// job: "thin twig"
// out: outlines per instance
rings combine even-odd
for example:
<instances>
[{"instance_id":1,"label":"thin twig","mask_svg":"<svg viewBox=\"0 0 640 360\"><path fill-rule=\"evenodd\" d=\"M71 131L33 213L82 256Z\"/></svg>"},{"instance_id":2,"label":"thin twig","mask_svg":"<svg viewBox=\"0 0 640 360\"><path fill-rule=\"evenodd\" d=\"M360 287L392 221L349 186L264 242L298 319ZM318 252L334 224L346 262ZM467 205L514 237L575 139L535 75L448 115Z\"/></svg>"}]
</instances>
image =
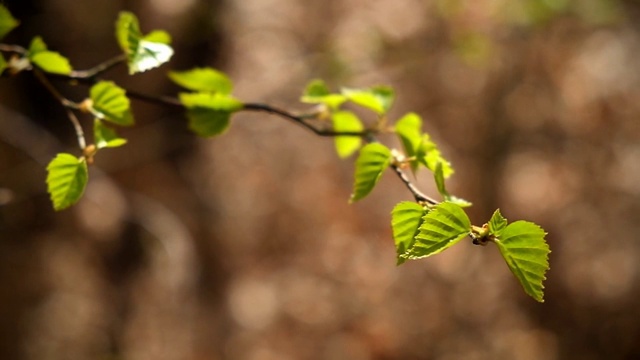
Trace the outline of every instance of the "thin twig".
<instances>
[{"instance_id":1,"label":"thin twig","mask_svg":"<svg viewBox=\"0 0 640 360\"><path fill-rule=\"evenodd\" d=\"M66 110L68 116L75 130L79 147L83 151L86 147L86 142L83 130L81 125L78 119L73 112L72 109L78 109L81 107L79 105L65 98L49 81L45 74L39 70L34 68L33 71L36 77L41 83L63 106Z\"/></svg>"},{"instance_id":2,"label":"thin twig","mask_svg":"<svg viewBox=\"0 0 640 360\"><path fill-rule=\"evenodd\" d=\"M0 43L0 52L6 52L18 54L23 55L27 53L27 50L23 47L17 45L13 45Z\"/></svg>"},{"instance_id":3,"label":"thin twig","mask_svg":"<svg viewBox=\"0 0 640 360\"><path fill-rule=\"evenodd\" d=\"M127 60L126 54L120 54L89 69L85 70L76 71L72 71L68 76L68 78L76 80L85 79L93 80L97 77L121 63Z\"/></svg>"},{"instance_id":4,"label":"thin twig","mask_svg":"<svg viewBox=\"0 0 640 360\"><path fill-rule=\"evenodd\" d=\"M406 174L402 170L399 165L392 163L390 166L412 194L417 202L425 202L432 205L435 205L439 203L438 201L426 195L419 190L409 179Z\"/></svg>"}]
</instances>

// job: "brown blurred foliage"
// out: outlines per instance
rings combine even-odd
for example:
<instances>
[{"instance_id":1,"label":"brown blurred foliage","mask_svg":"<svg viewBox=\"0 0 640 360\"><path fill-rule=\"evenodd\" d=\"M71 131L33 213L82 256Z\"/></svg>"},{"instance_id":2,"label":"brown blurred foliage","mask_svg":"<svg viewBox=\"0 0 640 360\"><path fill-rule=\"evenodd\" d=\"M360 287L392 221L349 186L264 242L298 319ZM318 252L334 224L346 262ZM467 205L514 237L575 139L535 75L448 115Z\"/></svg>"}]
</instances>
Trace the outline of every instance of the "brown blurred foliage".
<instances>
[{"instance_id":1,"label":"brown blurred foliage","mask_svg":"<svg viewBox=\"0 0 640 360\"><path fill-rule=\"evenodd\" d=\"M139 126L122 131L129 145L99 155L84 199L70 210L54 214L46 194L44 166L59 151L76 151L73 131L60 106L27 74L0 81L0 359L281 359L640 359L639 261L640 159L640 4L636 1L577 0L469 1L372 0L116 1L3 1L23 23L3 41L26 45L34 35L42 35L50 47L67 55L78 70L90 67L118 53L112 27L119 10L128 9L139 15L144 32L160 27L173 34L176 55L169 66L129 78L121 67L108 76L127 87L155 94L173 94L179 90L165 79L165 70L211 65L229 73L236 83L235 95L246 101L259 101L293 110L306 109L296 100L308 80L320 77L334 85L367 86L383 83L397 88L393 119L413 110L425 117L425 126L458 170L448 185L453 193L474 202L470 215L480 226L498 206L509 220L526 218L545 227L552 250L544 305L527 298L495 249L464 242L436 257L396 267L388 218L394 204L412 197L390 173L368 199L348 206L354 164L337 160L332 142L266 114L238 114L229 133L215 139L198 139L187 131L183 115L172 110L137 102L133 106ZM57 84L71 99L82 100L87 88ZM423 190L435 194L431 178L425 173L416 181Z\"/></svg>"}]
</instances>

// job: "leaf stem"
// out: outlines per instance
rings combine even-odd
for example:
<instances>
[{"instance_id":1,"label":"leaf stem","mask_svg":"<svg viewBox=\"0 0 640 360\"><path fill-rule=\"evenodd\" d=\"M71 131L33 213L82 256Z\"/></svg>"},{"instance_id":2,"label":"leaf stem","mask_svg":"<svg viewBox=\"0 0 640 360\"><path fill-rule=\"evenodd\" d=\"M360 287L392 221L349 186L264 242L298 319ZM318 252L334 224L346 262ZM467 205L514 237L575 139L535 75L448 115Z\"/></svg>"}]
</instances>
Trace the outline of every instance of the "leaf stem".
<instances>
[{"instance_id":1,"label":"leaf stem","mask_svg":"<svg viewBox=\"0 0 640 360\"><path fill-rule=\"evenodd\" d=\"M86 70L72 71L68 77L75 80L88 79L94 81L96 77L97 77L121 63L126 62L126 54L120 54L97 65L92 68Z\"/></svg>"}]
</instances>

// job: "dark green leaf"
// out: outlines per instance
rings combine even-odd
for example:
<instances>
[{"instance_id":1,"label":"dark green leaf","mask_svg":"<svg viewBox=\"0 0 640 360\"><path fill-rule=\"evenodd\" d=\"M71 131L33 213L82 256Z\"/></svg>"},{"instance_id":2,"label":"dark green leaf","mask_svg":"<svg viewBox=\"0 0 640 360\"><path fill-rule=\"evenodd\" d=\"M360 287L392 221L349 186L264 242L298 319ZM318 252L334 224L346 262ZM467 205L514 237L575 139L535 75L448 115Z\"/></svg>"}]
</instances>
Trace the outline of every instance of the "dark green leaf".
<instances>
[{"instance_id":1,"label":"dark green leaf","mask_svg":"<svg viewBox=\"0 0 640 360\"><path fill-rule=\"evenodd\" d=\"M0 75L2 74L7 67L7 64L5 59L3 55L1 53L0 55Z\"/></svg>"},{"instance_id":2,"label":"dark green leaf","mask_svg":"<svg viewBox=\"0 0 640 360\"><path fill-rule=\"evenodd\" d=\"M11 14L7 8L2 4L0 4L0 39L4 37L8 33L20 24Z\"/></svg>"},{"instance_id":3,"label":"dark green leaf","mask_svg":"<svg viewBox=\"0 0 640 360\"><path fill-rule=\"evenodd\" d=\"M325 104L329 109L337 110L347 99L344 95L338 94L331 94L324 81L317 79L310 82L307 86L300 100L305 103L318 104Z\"/></svg>"},{"instance_id":4,"label":"dark green leaf","mask_svg":"<svg viewBox=\"0 0 640 360\"><path fill-rule=\"evenodd\" d=\"M187 117L189 121L189 128L200 136L207 137L221 134L228 129L231 114L243 108L243 103L229 95L206 93L180 93L180 100L187 109Z\"/></svg>"},{"instance_id":5,"label":"dark green leaf","mask_svg":"<svg viewBox=\"0 0 640 360\"><path fill-rule=\"evenodd\" d=\"M121 12L116 24L116 37L120 46L127 56L129 69L129 73L133 74L146 71L159 66L168 61L173 54L173 49L169 46L170 36L165 32L160 30L152 31L149 35L145 36L141 33L137 17L133 14L129 12Z\"/></svg>"},{"instance_id":6,"label":"dark green leaf","mask_svg":"<svg viewBox=\"0 0 640 360\"><path fill-rule=\"evenodd\" d=\"M355 202L365 197L371 192L386 169L390 164L392 160L391 151L385 146L379 143L370 143L362 148L355 165L355 178L354 189L349 202Z\"/></svg>"},{"instance_id":7,"label":"dark green leaf","mask_svg":"<svg viewBox=\"0 0 640 360\"><path fill-rule=\"evenodd\" d=\"M32 39L28 51L30 56L32 56L40 52L47 51L48 49L47 45L46 44L40 36L37 36Z\"/></svg>"},{"instance_id":8,"label":"dark green leaf","mask_svg":"<svg viewBox=\"0 0 640 360\"><path fill-rule=\"evenodd\" d=\"M121 126L129 126L134 124L134 119L130 107L130 102L126 95L126 91L112 82L108 81L101 81L90 88L90 96L92 101L91 112L98 118L102 120L106 120Z\"/></svg>"},{"instance_id":9,"label":"dark green leaf","mask_svg":"<svg viewBox=\"0 0 640 360\"><path fill-rule=\"evenodd\" d=\"M502 216L499 209L497 209L492 216L488 224L489 230L492 235L499 237L502 231L507 225L507 219Z\"/></svg>"},{"instance_id":10,"label":"dark green leaf","mask_svg":"<svg viewBox=\"0 0 640 360\"><path fill-rule=\"evenodd\" d=\"M550 250L544 238L546 234L543 229L534 223L523 221L517 221L508 225L504 228L495 242L507 264L512 272L520 282L525 292L539 302L543 302L543 282L545 279L545 273L549 269L548 256Z\"/></svg>"},{"instance_id":11,"label":"dark green leaf","mask_svg":"<svg viewBox=\"0 0 640 360\"><path fill-rule=\"evenodd\" d=\"M58 211L66 208L76 203L82 196L88 180L88 171L86 162L84 158L77 158L71 154L61 153L56 156L49 164L47 168L48 173L47 178L48 191L54 206L54 209Z\"/></svg>"},{"instance_id":12,"label":"dark green leaf","mask_svg":"<svg viewBox=\"0 0 640 360\"><path fill-rule=\"evenodd\" d=\"M127 140L118 136L114 130L104 125L102 121L98 119L95 119L94 124L94 138L97 149L106 148L112 148L121 146L126 144Z\"/></svg>"},{"instance_id":13,"label":"dark green leaf","mask_svg":"<svg viewBox=\"0 0 640 360\"><path fill-rule=\"evenodd\" d=\"M427 209L421 205L414 202L401 202L395 206L392 212L392 224L393 236L397 252L397 266L405 262L406 258L402 256L413 246L416 236L423 221L423 217L426 213Z\"/></svg>"},{"instance_id":14,"label":"dark green leaf","mask_svg":"<svg viewBox=\"0 0 640 360\"><path fill-rule=\"evenodd\" d=\"M419 232L412 247L406 252L404 256L409 259L415 259L427 257L442 252L468 235L471 231L471 224L469 218L461 207L453 203L448 202L444 202L435 207L423 217L423 222L419 229Z\"/></svg>"},{"instance_id":15,"label":"dark green leaf","mask_svg":"<svg viewBox=\"0 0 640 360\"><path fill-rule=\"evenodd\" d=\"M333 122L333 127L335 131L344 132L358 132L363 131L364 127L358 117L354 113L347 111L335 112L332 116ZM358 150L362 143L361 137L355 136L335 136L335 143L338 155L342 158L348 157Z\"/></svg>"},{"instance_id":16,"label":"dark green leaf","mask_svg":"<svg viewBox=\"0 0 640 360\"><path fill-rule=\"evenodd\" d=\"M382 86L375 87L364 89L350 89L346 88L342 90L342 94L347 97L347 99L359 105L372 110L378 114L381 115L385 114L390 108L392 106L395 95L394 91L390 87Z\"/></svg>"},{"instance_id":17,"label":"dark green leaf","mask_svg":"<svg viewBox=\"0 0 640 360\"><path fill-rule=\"evenodd\" d=\"M231 80L223 73L211 68L195 68L191 70L180 72L176 72L172 71L168 73L169 78L177 84L190 90L226 94L231 94L233 87Z\"/></svg>"}]
</instances>

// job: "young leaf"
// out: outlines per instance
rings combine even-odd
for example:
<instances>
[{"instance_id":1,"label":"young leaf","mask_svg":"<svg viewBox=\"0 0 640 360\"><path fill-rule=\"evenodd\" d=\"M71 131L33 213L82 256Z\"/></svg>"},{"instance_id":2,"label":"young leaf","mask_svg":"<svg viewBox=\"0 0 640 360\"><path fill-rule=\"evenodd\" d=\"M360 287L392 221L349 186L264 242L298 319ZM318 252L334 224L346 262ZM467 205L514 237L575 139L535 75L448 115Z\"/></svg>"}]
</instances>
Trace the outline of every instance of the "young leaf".
<instances>
[{"instance_id":1,"label":"young leaf","mask_svg":"<svg viewBox=\"0 0 640 360\"><path fill-rule=\"evenodd\" d=\"M375 87L364 89L350 89L346 88L342 90L342 94L349 100L359 105L372 110L379 115L385 114L390 108L392 106L395 95L394 91L390 87L382 86Z\"/></svg>"},{"instance_id":2,"label":"young leaf","mask_svg":"<svg viewBox=\"0 0 640 360\"><path fill-rule=\"evenodd\" d=\"M206 93L181 93L179 96L181 102L187 109L187 117L189 121L189 128L194 132L200 136L207 137L221 134L228 129L231 114L239 110L243 107L243 103L229 95Z\"/></svg>"},{"instance_id":3,"label":"young leaf","mask_svg":"<svg viewBox=\"0 0 640 360\"><path fill-rule=\"evenodd\" d=\"M355 176L354 189L349 202L355 202L367 196L372 190L386 169L390 164L392 160L391 151L385 146L379 143L370 143L362 148L355 165Z\"/></svg>"},{"instance_id":4,"label":"young leaf","mask_svg":"<svg viewBox=\"0 0 640 360\"><path fill-rule=\"evenodd\" d=\"M508 266L512 272L520 282L525 292L539 302L543 302L543 291L544 287L542 283L545 279L545 273L549 269L548 256L550 250L544 238L546 234L542 228L533 223L525 221L517 221L510 224L504 228L495 242L499 249Z\"/></svg>"},{"instance_id":5,"label":"young leaf","mask_svg":"<svg viewBox=\"0 0 640 360\"><path fill-rule=\"evenodd\" d=\"M423 222L415 239L413 246L405 253L404 257L411 259L417 259L427 257L442 252L456 243L471 233L471 224L469 218L461 207L453 203L447 202L439 204L423 217Z\"/></svg>"},{"instance_id":6,"label":"young leaf","mask_svg":"<svg viewBox=\"0 0 640 360\"><path fill-rule=\"evenodd\" d=\"M362 131L364 127L358 117L354 113L347 111L340 111L332 114L333 124L334 131L355 132ZM362 143L362 138L355 136L336 136L335 139L336 150L340 158L347 158L359 149Z\"/></svg>"},{"instance_id":7,"label":"young leaf","mask_svg":"<svg viewBox=\"0 0 640 360\"><path fill-rule=\"evenodd\" d=\"M452 195L447 191L445 186L444 169L442 162L438 162L434 171L434 178L438 192L442 195L445 201L449 202L454 203L462 207L468 207L472 205L472 203L465 200L461 198L456 197Z\"/></svg>"},{"instance_id":8,"label":"young leaf","mask_svg":"<svg viewBox=\"0 0 640 360\"><path fill-rule=\"evenodd\" d=\"M430 138L429 134L423 134L420 144L416 153L416 156L419 162L433 172L436 170L437 164L441 163L443 168L443 175L445 179L450 177L454 172L454 171L449 161L443 157L437 146Z\"/></svg>"},{"instance_id":9,"label":"young leaf","mask_svg":"<svg viewBox=\"0 0 640 360\"><path fill-rule=\"evenodd\" d=\"M499 209L497 209L492 216L488 224L489 229L490 233L497 237L499 237L502 231L507 225L507 219L502 216Z\"/></svg>"},{"instance_id":10,"label":"young leaf","mask_svg":"<svg viewBox=\"0 0 640 360\"><path fill-rule=\"evenodd\" d=\"M146 71L159 66L168 61L173 56L173 49L169 45L170 37L166 32L158 30L151 32L148 36L143 36L140 30L138 20L136 16L129 12L121 12L116 23L116 37L121 48L127 56L129 69L129 73L133 74Z\"/></svg>"},{"instance_id":11,"label":"young leaf","mask_svg":"<svg viewBox=\"0 0 640 360\"><path fill-rule=\"evenodd\" d=\"M97 119L106 120L121 126L129 126L134 124L134 119L130 107L130 102L126 95L126 91L111 81L101 81L90 88L90 96L92 103L90 110Z\"/></svg>"},{"instance_id":12,"label":"young leaf","mask_svg":"<svg viewBox=\"0 0 640 360\"><path fill-rule=\"evenodd\" d=\"M67 75L71 73L72 69L68 59L61 55L57 52L49 51L41 37L37 36L32 41L29 48L28 57L31 62L46 72Z\"/></svg>"},{"instance_id":13,"label":"young leaf","mask_svg":"<svg viewBox=\"0 0 640 360\"><path fill-rule=\"evenodd\" d=\"M306 87L302 97L301 96L301 101L305 103L318 104L324 104L331 109L336 110L348 99L342 94L331 94L324 81L317 79L311 81Z\"/></svg>"},{"instance_id":14,"label":"young leaf","mask_svg":"<svg viewBox=\"0 0 640 360\"><path fill-rule=\"evenodd\" d=\"M64 153L60 153L51 161L47 167L48 174L47 179L48 191L56 211L64 209L76 203L82 196L88 180L88 173L87 164L84 158L77 158L70 154Z\"/></svg>"},{"instance_id":15,"label":"young leaf","mask_svg":"<svg viewBox=\"0 0 640 360\"><path fill-rule=\"evenodd\" d=\"M171 80L177 84L189 90L224 94L230 94L233 88L231 80L223 73L211 68L195 68L191 70L180 72L170 71L168 75Z\"/></svg>"},{"instance_id":16,"label":"young leaf","mask_svg":"<svg viewBox=\"0 0 640 360\"><path fill-rule=\"evenodd\" d=\"M7 8L2 4L0 4L0 39L4 37L8 33L20 24L11 14Z\"/></svg>"},{"instance_id":17,"label":"young leaf","mask_svg":"<svg viewBox=\"0 0 640 360\"><path fill-rule=\"evenodd\" d=\"M114 130L104 125L102 121L96 118L94 122L94 139L97 149L108 148L113 148L121 146L126 144L127 140L118 136Z\"/></svg>"},{"instance_id":18,"label":"young leaf","mask_svg":"<svg viewBox=\"0 0 640 360\"><path fill-rule=\"evenodd\" d=\"M397 122L395 126L395 130L401 141L407 157L415 159L410 162L412 171L415 173L418 169L417 152L422 140L421 130L422 124L422 120L418 114L410 113L404 116L399 120Z\"/></svg>"},{"instance_id":19,"label":"young leaf","mask_svg":"<svg viewBox=\"0 0 640 360\"><path fill-rule=\"evenodd\" d=\"M397 266L405 262L406 258L402 256L404 254L412 247L415 240L415 236L418 234L419 228L423 221L423 216L427 213L427 209L421 205L414 202L405 201L400 203L395 206L392 212L392 224L393 236L397 252Z\"/></svg>"}]
</instances>

